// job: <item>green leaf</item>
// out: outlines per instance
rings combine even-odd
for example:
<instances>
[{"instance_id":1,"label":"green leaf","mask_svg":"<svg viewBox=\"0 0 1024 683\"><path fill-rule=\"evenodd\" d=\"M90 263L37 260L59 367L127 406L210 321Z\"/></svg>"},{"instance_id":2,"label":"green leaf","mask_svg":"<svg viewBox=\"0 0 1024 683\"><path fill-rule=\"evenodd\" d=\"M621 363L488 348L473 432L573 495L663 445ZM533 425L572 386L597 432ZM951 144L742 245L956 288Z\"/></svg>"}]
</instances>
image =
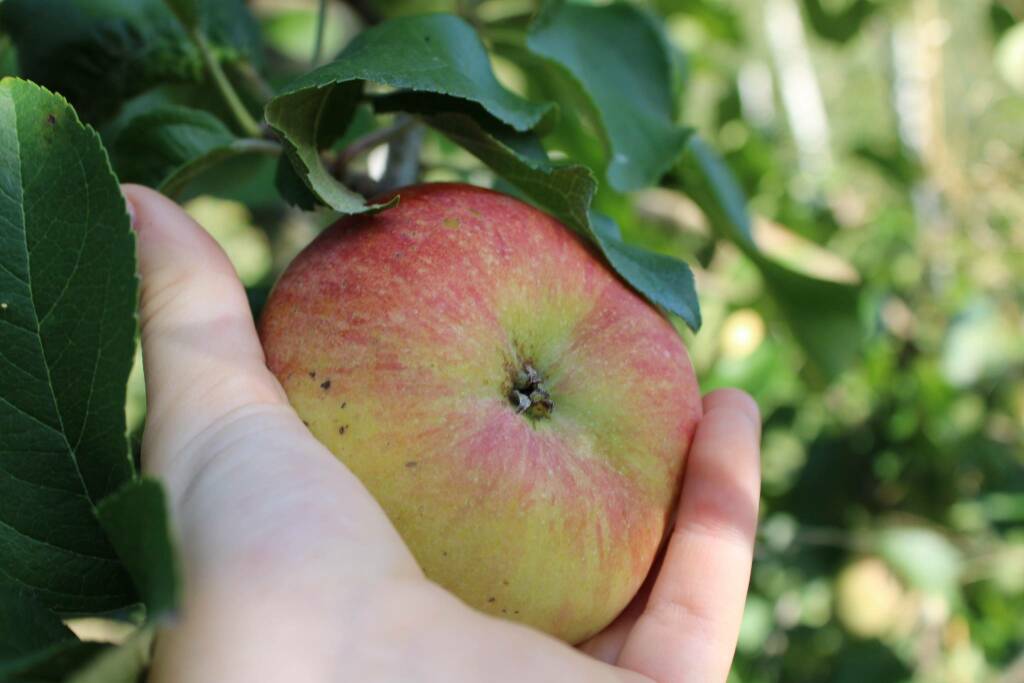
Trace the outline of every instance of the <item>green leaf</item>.
<instances>
[{"instance_id":1,"label":"green leaf","mask_svg":"<svg viewBox=\"0 0 1024 683\"><path fill-rule=\"evenodd\" d=\"M772 260L760 251L753 239L745 195L721 158L701 139L695 137L690 143L678 170L682 190L699 205L716 231L739 247L758 267L772 296L784 315L793 333L817 369L828 379L836 377L855 359L861 348L862 330L858 313L860 288L854 285L820 279L790 269Z\"/></svg>"},{"instance_id":2,"label":"green leaf","mask_svg":"<svg viewBox=\"0 0 1024 683\"><path fill-rule=\"evenodd\" d=\"M489 126L489 131L471 115L456 112L424 113L424 121L475 156L506 180L579 233L591 237L588 213L598 184L590 170L580 165L555 166L551 164L535 136L502 128L496 123Z\"/></svg>"},{"instance_id":3,"label":"green leaf","mask_svg":"<svg viewBox=\"0 0 1024 683\"><path fill-rule=\"evenodd\" d=\"M162 486L154 480L140 478L101 502L98 507L98 516L113 545L132 578L147 608L147 616L151 621L174 610L178 603L179 593L178 567L172 542L165 495Z\"/></svg>"},{"instance_id":4,"label":"green leaf","mask_svg":"<svg viewBox=\"0 0 1024 683\"><path fill-rule=\"evenodd\" d=\"M239 139L218 119L205 111L174 105L164 105L144 112L124 124L117 133L111 146L111 154L114 167L123 182L135 182L156 188L171 196L180 192L189 181L206 170L232 157L254 153L275 154L280 152L280 147L271 141Z\"/></svg>"},{"instance_id":5,"label":"green leaf","mask_svg":"<svg viewBox=\"0 0 1024 683\"><path fill-rule=\"evenodd\" d=\"M123 101L155 85L167 83L204 83L207 79L200 55L179 21L162 0L6 0L0 4L0 22L17 47L22 75L66 96L86 120L99 121L115 113ZM221 62L260 61L261 41L258 26L242 0L219 0L201 3L200 21L214 50Z\"/></svg>"},{"instance_id":6,"label":"green leaf","mask_svg":"<svg viewBox=\"0 0 1024 683\"><path fill-rule=\"evenodd\" d=\"M63 683L71 673L81 670L111 646L105 643L85 642L74 639L57 642L31 656L0 663L0 679L6 683Z\"/></svg>"},{"instance_id":7,"label":"green leaf","mask_svg":"<svg viewBox=\"0 0 1024 683\"><path fill-rule=\"evenodd\" d=\"M325 120L325 125L334 126L337 119L324 115L324 111L329 111L331 102L337 96L335 91L351 92L352 103L358 98L359 83L348 83L334 88L306 91L288 98L283 105L281 99L273 100L268 107L266 115L268 122L280 133L286 144L286 150L296 176L305 184L316 199L342 214L355 214L383 209L395 204L397 199L382 205L368 205L362 196L346 187L333 177L320 158L321 139L330 137L322 133L320 121ZM293 179L289 179L286 172L278 170L279 186L288 192L287 199L305 206L309 201L303 201Z\"/></svg>"},{"instance_id":8,"label":"green leaf","mask_svg":"<svg viewBox=\"0 0 1024 683\"><path fill-rule=\"evenodd\" d=\"M453 112L436 113L420 112L426 122L474 155L535 202L570 227L596 243L611 265L627 282L653 303L679 316L695 331L702 325L692 273L687 264L667 256L656 254L623 242L615 223L606 217L593 213L590 208L597 190L597 182L590 170L580 165L553 165L536 138L530 133L519 133L496 122L483 123L469 114Z\"/></svg>"},{"instance_id":9,"label":"green leaf","mask_svg":"<svg viewBox=\"0 0 1024 683\"><path fill-rule=\"evenodd\" d=\"M329 147L336 152L341 152L346 146L362 136L370 133L376 128L377 122L373 108L366 104L361 104L352 112L340 109L335 116L328 113L324 118L329 120L344 121L348 128L343 131L340 127L322 126L317 147ZM313 211L320 202L297 173L294 166L285 154L278 161L274 180L275 186L281 198L291 205L306 211ZM340 88L336 91L345 90Z\"/></svg>"},{"instance_id":10,"label":"green leaf","mask_svg":"<svg viewBox=\"0 0 1024 683\"><path fill-rule=\"evenodd\" d=\"M692 330L697 331L701 325L701 318L693 273L686 264L669 256L649 251L622 241L617 227L608 217L592 214L591 226L606 257L619 274L652 302L680 316Z\"/></svg>"},{"instance_id":11,"label":"green leaf","mask_svg":"<svg viewBox=\"0 0 1024 683\"><path fill-rule=\"evenodd\" d=\"M591 100L610 151L606 174L611 186L620 191L634 190L658 183L663 175L673 167L685 147L690 132L676 124L676 96L677 70L667 40L656 20L635 5L620 2L601 6L580 5L571 3L549 3L531 26L527 40L528 49L571 75Z\"/></svg>"},{"instance_id":12,"label":"green leaf","mask_svg":"<svg viewBox=\"0 0 1024 683\"><path fill-rule=\"evenodd\" d=\"M340 212L350 214L383 209L381 205L371 206L331 176L320 161L319 150L348 126L364 82L371 82L435 98L441 96L457 108L468 102L475 104L495 119L519 132L530 130L548 122L552 106L531 103L504 89L493 75L487 53L471 26L455 16L437 14L392 20L374 27L357 36L336 61L313 71L290 85L267 106L266 120L287 141L289 156L297 173L320 200Z\"/></svg>"},{"instance_id":13,"label":"green leaf","mask_svg":"<svg viewBox=\"0 0 1024 683\"><path fill-rule=\"evenodd\" d=\"M159 188L194 161L218 151L230 148L236 138L220 120L204 111L173 105L167 105L145 112L133 118L120 130L111 147L112 161L121 181L139 183Z\"/></svg>"},{"instance_id":14,"label":"green leaf","mask_svg":"<svg viewBox=\"0 0 1024 683\"><path fill-rule=\"evenodd\" d=\"M318 199L297 173L294 166L287 157L283 156L278 161L275 172L274 181L275 188L282 199L290 205L305 211L314 211L319 204Z\"/></svg>"},{"instance_id":15,"label":"green leaf","mask_svg":"<svg viewBox=\"0 0 1024 683\"><path fill-rule=\"evenodd\" d=\"M835 378L854 362L861 351L864 334L859 316L860 288L855 285L821 279L791 270L766 258L757 261L770 292L788 323L795 337L825 379Z\"/></svg>"},{"instance_id":16,"label":"green leaf","mask_svg":"<svg viewBox=\"0 0 1024 683\"><path fill-rule=\"evenodd\" d=\"M17 75L17 56L15 47L12 45L10 39L5 35L0 35L0 78L4 77Z\"/></svg>"},{"instance_id":17,"label":"green leaf","mask_svg":"<svg viewBox=\"0 0 1024 683\"><path fill-rule=\"evenodd\" d=\"M551 104L536 104L523 99L502 87L492 72L488 55L472 27L460 18L445 13L390 20L358 35L334 62L315 70L292 83L271 104L271 109L278 108L298 93L353 81L368 81L401 89L445 95L478 103L495 118L518 131L534 129L551 111Z\"/></svg>"},{"instance_id":18,"label":"green leaf","mask_svg":"<svg viewBox=\"0 0 1024 683\"><path fill-rule=\"evenodd\" d=\"M95 504L133 477L125 436L125 388L134 350L136 291L134 241L120 190L95 132L81 124L65 100L23 80L5 79L0 84L0 418L0 576L29 590L47 607L64 612L108 610L133 603L136 593L95 517Z\"/></svg>"},{"instance_id":19,"label":"green leaf","mask_svg":"<svg viewBox=\"0 0 1024 683\"><path fill-rule=\"evenodd\" d=\"M54 652L63 650L78 643L78 639L62 622L57 616L38 603L26 592L0 583L0 680L7 680L17 671L27 669L52 656Z\"/></svg>"}]
</instances>

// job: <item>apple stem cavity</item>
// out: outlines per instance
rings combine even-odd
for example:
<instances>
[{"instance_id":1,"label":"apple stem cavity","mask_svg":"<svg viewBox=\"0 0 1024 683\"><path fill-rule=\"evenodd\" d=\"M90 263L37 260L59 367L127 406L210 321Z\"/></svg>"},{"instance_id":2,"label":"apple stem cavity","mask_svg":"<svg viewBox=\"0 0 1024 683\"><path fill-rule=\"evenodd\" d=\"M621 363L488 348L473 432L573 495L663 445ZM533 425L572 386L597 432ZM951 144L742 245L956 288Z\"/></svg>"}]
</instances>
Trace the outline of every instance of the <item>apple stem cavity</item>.
<instances>
[{"instance_id":1,"label":"apple stem cavity","mask_svg":"<svg viewBox=\"0 0 1024 683\"><path fill-rule=\"evenodd\" d=\"M543 419L549 417L555 405L543 384L543 379L531 363L526 363L514 375L512 388L509 394L509 400L518 414L523 414L532 419Z\"/></svg>"}]
</instances>

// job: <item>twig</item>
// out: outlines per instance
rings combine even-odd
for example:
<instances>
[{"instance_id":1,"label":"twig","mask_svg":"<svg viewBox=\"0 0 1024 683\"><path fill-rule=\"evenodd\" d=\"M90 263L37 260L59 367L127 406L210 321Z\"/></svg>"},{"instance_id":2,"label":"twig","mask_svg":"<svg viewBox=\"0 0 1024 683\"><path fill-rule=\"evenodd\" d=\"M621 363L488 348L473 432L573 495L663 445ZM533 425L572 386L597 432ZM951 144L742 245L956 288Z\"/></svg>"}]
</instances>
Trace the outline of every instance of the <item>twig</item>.
<instances>
[{"instance_id":1,"label":"twig","mask_svg":"<svg viewBox=\"0 0 1024 683\"><path fill-rule=\"evenodd\" d=\"M261 154L273 156L280 155L283 151L282 145L277 142L265 139L255 138L245 138L236 140L231 144L231 148L241 153L248 153Z\"/></svg>"},{"instance_id":2,"label":"twig","mask_svg":"<svg viewBox=\"0 0 1024 683\"><path fill-rule=\"evenodd\" d=\"M276 93L271 85L269 84L249 61L245 61L235 62L229 65L230 67L244 83L249 92L257 98L261 103L265 103L274 97Z\"/></svg>"},{"instance_id":3,"label":"twig","mask_svg":"<svg viewBox=\"0 0 1024 683\"><path fill-rule=\"evenodd\" d=\"M334 163L335 168L340 169L344 168L360 155L373 149L399 136L414 123L412 117L400 117L392 125L375 130L355 140L340 152Z\"/></svg>"},{"instance_id":4,"label":"twig","mask_svg":"<svg viewBox=\"0 0 1024 683\"><path fill-rule=\"evenodd\" d=\"M259 138L262 134L262 129L246 108L229 80L225 74L217 58L213 53L205 36L199 29L190 29L189 34L199 51L205 65L216 87L234 116L240 128L248 137Z\"/></svg>"},{"instance_id":5,"label":"twig","mask_svg":"<svg viewBox=\"0 0 1024 683\"><path fill-rule=\"evenodd\" d=\"M323 44L325 30L327 5L327 0L319 0L319 6L317 22L317 26L313 54L311 61L311 67L316 67L320 62Z\"/></svg>"},{"instance_id":6,"label":"twig","mask_svg":"<svg viewBox=\"0 0 1024 683\"><path fill-rule=\"evenodd\" d=\"M425 128L419 122L407 127L389 146L385 173L379 184L381 192L388 192L411 184L417 180L420 170L420 153L425 135ZM409 115L404 115L410 122L415 122Z\"/></svg>"},{"instance_id":7,"label":"twig","mask_svg":"<svg viewBox=\"0 0 1024 683\"><path fill-rule=\"evenodd\" d=\"M343 184L350 189L356 192L365 198L370 198L380 194L379 186L377 182L364 173L349 171L345 171L340 179Z\"/></svg>"}]
</instances>

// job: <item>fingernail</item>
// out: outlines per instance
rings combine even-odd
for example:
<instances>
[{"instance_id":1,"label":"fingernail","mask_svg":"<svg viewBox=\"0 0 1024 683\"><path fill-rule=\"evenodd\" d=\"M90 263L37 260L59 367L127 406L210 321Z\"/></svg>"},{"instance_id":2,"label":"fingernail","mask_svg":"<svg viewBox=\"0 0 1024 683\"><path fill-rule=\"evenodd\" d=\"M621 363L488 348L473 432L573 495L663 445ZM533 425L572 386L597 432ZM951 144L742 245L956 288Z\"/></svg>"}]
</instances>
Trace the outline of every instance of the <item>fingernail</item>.
<instances>
[{"instance_id":1,"label":"fingernail","mask_svg":"<svg viewBox=\"0 0 1024 683\"><path fill-rule=\"evenodd\" d=\"M756 434L760 436L762 429L762 423L760 410L756 401L752 399L742 404L741 411L747 418L750 422Z\"/></svg>"}]
</instances>

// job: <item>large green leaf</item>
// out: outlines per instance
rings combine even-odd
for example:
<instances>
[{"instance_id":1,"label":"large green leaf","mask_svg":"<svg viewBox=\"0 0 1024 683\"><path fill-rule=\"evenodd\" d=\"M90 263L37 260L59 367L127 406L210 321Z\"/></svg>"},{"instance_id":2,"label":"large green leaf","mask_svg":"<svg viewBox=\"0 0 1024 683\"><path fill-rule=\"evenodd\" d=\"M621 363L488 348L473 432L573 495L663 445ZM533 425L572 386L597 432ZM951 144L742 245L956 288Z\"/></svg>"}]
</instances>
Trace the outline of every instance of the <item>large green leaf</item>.
<instances>
[{"instance_id":1,"label":"large green leaf","mask_svg":"<svg viewBox=\"0 0 1024 683\"><path fill-rule=\"evenodd\" d=\"M695 331L702 325L692 272L684 262L624 243L614 222L590 210L597 188L597 182L590 170L580 165L558 165L551 163L536 137L528 133L519 133L496 122L459 112L420 112L427 123L469 151L540 206L598 245L612 267L631 285L653 303L679 316Z\"/></svg>"},{"instance_id":2,"label":"large green leaf","mask_svg":"<svg viewBox=\"0 0 1024 683\"><path fill-rule=\"evenodd\" d=\"M519 131L533 129L551 110L551 105L533 103L523 99L504 88L493 75L487 53L472 27L455 15L433 14L393 20L369 29L357 36L335 61L311 72L289 85L270 105L271 111L277 111L298 95L352 81L368 81L410 91L440 94L476 102L497 119Z\"/></svg>"},{"instance_id":3,"label":"large green leaf","mask_svg":"<svg viewBox=\"0 0 1024 683\"><path fill-rule=\"evenodd\" d=\"M684 149L689 132L676 124L676 86L678 74L669 45L655 20L635 5L621 2L599 6L582 5L565 2L550 2L532 24L527 40L528 49L549 61L549 65L563 70L576 80L590 99L609 148L606 175L611 186L620 191L629 191L655 184L671 169Z\"/></svg>"},{"instance_id":4,"label":"large green leaf","mask_svg":"<svg viewBox=\"0 0 1024 683\"><path fill-rule=\"evenodd\" d=\"M760 251L753 239L745 195L721 158L701 139L695 137L690 143L678 170L682 188L702 209L717 232L737 245L758 267L773 298L784 315L792 331L815 366L825 378L834 378L851 363L860 351L863 334L858 312L860 288L850 284L825 280L792 270L774 261Z\"/></svg>"},{"instance_id":5,"label":"large green leaf","mask_svg":"<svg viewBox=\"0 0 1024 683\"><path fill-rule=\"evenodd\" d=\"M192 179L204 171L232 157L254 153L276 154L280 148L270 141L243 139L237 138L219 119L202 110L173 105L163 105L140 113L120 127L111 145L111 155L115 170L122 181L141 183L158 189L169 195L175 195Z\"/></svg>"},{"instance_id":6,"label":"large green leaf","mask_svg":"<svg viewBox=\"0 0 1024 683\"><path fill-rule=\"evenodd\" d=\"M66 96L86 120L95 121L114 113L122 101L154 85L170 82L200 83L207 80L200 55L180 22L162 0L6 0L0 4L0 24L12 37L18 50L21 75ZM258 26L242 0L218 0L199 4L199 19L218 58L223 61L259 60L262 51Z\"/></svg>"},{"instance_id":7,"label":"large green leaf","mask_svg":"<svg viewBox=\"0 0 1024 683\"><path fill-rule=\"evenodd\" d=\"M268 122L288 142L289 156L298 174L318 198L336 210L348 214L377 210L384 207L367 205L359 195L344 187L323 166L318 152L347 127L365 81L435 98L440 97L453 101L452 108L458 108L467 102L472 103L497 120L519 132L535 129L553 112L551 106L532 103L517 96L501 86L492 72L488 56L474 30L462 20L452 15L437 14L392 20L372 28L359 35L334 62L313 71L290 85L267 106L266 115Z\"/></svg>"},{"instance_id":8,"label":"large green leaf","mask_svg":"<svg viewBox=\"0 0 1024 683\"><path fill-rule=\"evenodd\" d=\"M97 503L131 479L132 470L125 439L125 388L134 350L136 292L134 239L117 182L95 132L81 124L66 101L28 82L8 78L0 82L0 508L0 575L31 590L47 607L66 612L105 610L130 604L136 594L94 514Z\"/></svg>"}]
</instances>

